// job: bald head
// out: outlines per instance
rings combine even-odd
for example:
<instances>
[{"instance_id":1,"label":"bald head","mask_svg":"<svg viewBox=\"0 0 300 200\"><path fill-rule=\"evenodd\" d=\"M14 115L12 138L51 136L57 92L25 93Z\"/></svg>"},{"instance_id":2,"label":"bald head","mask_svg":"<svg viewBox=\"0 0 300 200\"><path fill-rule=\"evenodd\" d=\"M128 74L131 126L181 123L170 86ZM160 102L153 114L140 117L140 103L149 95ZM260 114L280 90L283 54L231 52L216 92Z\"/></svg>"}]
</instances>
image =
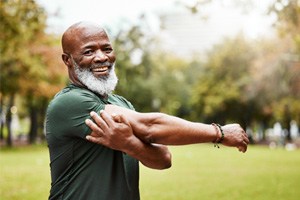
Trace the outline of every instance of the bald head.
<instances>
[{"instance_id":1,"label":"bald head","mask_svg":"<svg viewBox=\"0 0 300 200\"><path fill-rule=\"evenodd\" d=\"M77 45L83 42L84 40L85 39L89 37L96 32L100 33L101 32L105 33L106 35L105 29L100 26L97 24L89 22L78 22L69 27L64 33L61 40L63 52L67 54L71 54L74 50L75 44L77 44Z\"/></svg>"},{"instance_id":2,"label":"bald head","mask_svg":"<svg viewBox=\"0 0 300 200\"><path fill-rule=\"evenodd\" d=\"M113 84L109 83L110 86L117 84L113 75L114 71L114 64L116 59L111 43L105 30L100 26L96 24L88 22L79 22L69 27L64 33L62 37L62 46L63 50L62 59L65 64L68 68L69 77L72 83L78 85L90 88L91 90L95 91L101 84L105 86L106 82L105 83L100 83L96 81L99 79L104 80L109 79L109 77L113 77ZM107 91L101 92L97 90L99 94L107 94ZM97 83L95 87L95 81Z\"/></svg>"}]
</instances>

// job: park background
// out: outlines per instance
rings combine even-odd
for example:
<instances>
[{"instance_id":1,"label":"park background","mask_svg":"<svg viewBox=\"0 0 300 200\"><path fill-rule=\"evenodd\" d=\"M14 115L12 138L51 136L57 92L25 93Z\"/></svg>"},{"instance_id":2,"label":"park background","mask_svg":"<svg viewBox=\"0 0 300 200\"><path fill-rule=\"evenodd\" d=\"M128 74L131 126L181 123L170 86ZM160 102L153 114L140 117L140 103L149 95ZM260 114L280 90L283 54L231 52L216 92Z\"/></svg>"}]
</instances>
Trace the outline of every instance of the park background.
<instances>
[{"instance_id":1,"label":"park background","mask_svg":"<svg viewBox=\"0 0 300 200\"><path fill-rule=\"evenodd\" d=\"M190 145L182 147L171 147L173 155L173 166L170 170L160 171L151 170L141 167L141 199L297 199L300 195L300 156L299 152L300 96L300 2L296 0L269 0L265 1L211 0L121 1L115 0L109 1L65 1L1 0L0 5L0 70L0 104L1 118L0 140L1 144L0 157L0 199L46 199L50 188L49 160L43 127L45 111L51 98L68 83L66 68L61 60L60 36L69 25L81 20L95 21L103 24L110 34L117 57L117 71L119 82L116 92L131 101L137 110L142 112L157 111L175 115L186 119L208 123L216 122L221 124L238 122L246 129L252 143L246 154L240 154L235 150L224 147L217 149L210 145Z\"/></svg>"}]
</instances>

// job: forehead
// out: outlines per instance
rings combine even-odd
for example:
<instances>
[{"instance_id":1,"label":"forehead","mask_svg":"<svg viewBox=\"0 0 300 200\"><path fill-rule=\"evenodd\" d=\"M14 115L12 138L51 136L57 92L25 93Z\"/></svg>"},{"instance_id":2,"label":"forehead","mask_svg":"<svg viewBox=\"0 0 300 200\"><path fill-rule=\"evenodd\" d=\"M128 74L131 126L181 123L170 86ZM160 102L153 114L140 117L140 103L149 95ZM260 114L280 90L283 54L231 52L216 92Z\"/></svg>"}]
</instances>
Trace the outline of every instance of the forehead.
<instances>
[{"instance_id":1,"label":"forehead","mask_svg":"<svg viewBox=\"0 0 300 200\"><path fill-rule=\"evenodd\" d=\"M101 45L105 45L110 44L110 41L107 34L103 28L92 26L88 26L90 27L83 27L79 28L76 35L77 35L77 42L81 47L86 45L89 43L96 43Z\"/></svg>"}]
</instances>

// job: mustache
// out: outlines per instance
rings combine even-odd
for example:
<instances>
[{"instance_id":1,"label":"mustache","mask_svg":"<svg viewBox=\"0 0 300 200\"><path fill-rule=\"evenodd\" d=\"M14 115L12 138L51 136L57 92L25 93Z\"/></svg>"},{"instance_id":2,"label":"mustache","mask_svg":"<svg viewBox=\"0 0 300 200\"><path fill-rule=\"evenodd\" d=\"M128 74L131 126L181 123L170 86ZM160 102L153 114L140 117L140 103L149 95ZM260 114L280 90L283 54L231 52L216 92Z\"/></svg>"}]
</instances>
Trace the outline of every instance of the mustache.
<instances>
[{"instance_id":1,"label":"mustache","mask_svg":"<svg viewBox=\"0 0 300 200\"><path fill-rule=\"evenodd\" d=\"M103 67L105 67L105 66L110 68L114 66L114 63L110 62L106 61L108 62L100 63L92 64L90 68L91 69Z\"/></svg>"},{"instance_id":2,"label":"mustache","mask_svg":"<svg viewBox=\"0 0 300 200\"><path fill-rule=\"evenodd\" d=\"M108 68L112 68L115 64L115 62L111 62L107 61L102 63L90 64L92 65L88 68L91 69L98 68L107 66ZM71 59L74 65L80 69L81 67L74 59L71 54Z\"/></svg>"}]
</instances>

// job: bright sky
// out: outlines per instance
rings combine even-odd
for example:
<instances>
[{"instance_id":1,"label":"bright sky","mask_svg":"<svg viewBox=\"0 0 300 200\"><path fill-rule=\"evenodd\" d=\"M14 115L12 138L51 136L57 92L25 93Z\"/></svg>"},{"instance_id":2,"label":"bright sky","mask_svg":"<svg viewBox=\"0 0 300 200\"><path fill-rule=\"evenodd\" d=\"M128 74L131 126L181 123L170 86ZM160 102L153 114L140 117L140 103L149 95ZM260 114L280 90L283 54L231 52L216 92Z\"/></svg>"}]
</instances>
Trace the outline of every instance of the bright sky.
<instances>
[{"instance_id":1,"label":"bright sky","mask_svg":"<svg viewBox=\"0 0 300 200\"><path fill-rule=\"evenodd\" d=\"M152 17L155 25L157 13L171 13L179 9L183 9L182 2L191 3L191 4L197 0L104 0L37 0L47 11L49 14L48 23L50 32L61 33L72 24L81 21L92 21L108 26L112 29L114 29L124 20L135 22L138 16L142 14ZM232 2L237 2L239 1L225 0L218 0L204 9L200 9L205 15L209 15L209 19L204 27L209 30L204 30L209 33L211 31L212 34L208 34L207 38L203 38L207 44L202 45L210 45L215 42L221 37L233 35L242 32L249 37L254 38L270 34L270 28L274 18L265 16L265 14L268 3L273 0L254 0L255 7L248 9L247 14L243 13L243 9L232 6Z\"/></svg>"},{"instance_id":2,"label":"bright sky","mask_svg":"<svg viewBox=\"0 0 300 200\"><path fill-rule=\"evenodd\" d=\"M49 22L48 23L51 27L53 31L59 32L64 30L72 24L79 21L93 21L102 24L109 24L112 26L116 25L121 19L133 21L142 13L150 13L156 10L165 9L169 7L174 4L174 0L50 0L37 0L50 14ZM52 16L58 12L58 17Z\"/></svg>"}]
</instances>

